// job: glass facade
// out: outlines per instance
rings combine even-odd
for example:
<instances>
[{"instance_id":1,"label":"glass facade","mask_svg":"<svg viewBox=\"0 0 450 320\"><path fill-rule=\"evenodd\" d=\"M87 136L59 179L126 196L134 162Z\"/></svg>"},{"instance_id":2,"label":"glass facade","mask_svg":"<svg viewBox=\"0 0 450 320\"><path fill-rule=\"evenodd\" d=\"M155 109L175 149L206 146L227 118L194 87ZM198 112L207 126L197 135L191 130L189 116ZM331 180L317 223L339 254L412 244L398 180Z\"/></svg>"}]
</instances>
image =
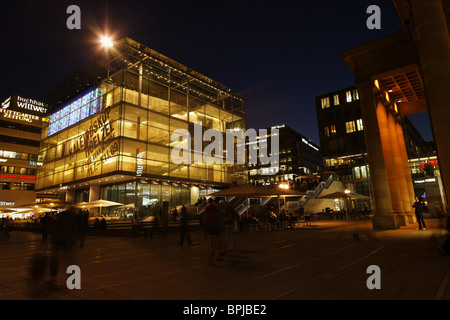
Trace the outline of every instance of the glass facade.
<instances>
[{"instance_id":1,"label":"glass facade","mask_svg":"<svg viewBox=\"0 0 450 320\"><path fill-rule=\"evenodd\" d=\"M172 182L207 184L219 186L234 182L236 166L229 164L211 164L201 163L175 164L171 159L172 148L178 141L172 141L172 133L178 129L185 129L194 136L194 124L201 124L202 130L213 129L225 133L226 129L245 129L243 100L240 94L157 53L128 38L124 38L115 47L115 54L108 60L107 69L108 76L84 92L74 97L51 115L42 132L40 155L44 163L37 173L36 189L41 190L74 184L107 176L118 175L134 178ZM183 203L189 199L188 192L171 185L168 192L160 182L156 185L148 184L138 185L137 192L116 192L121 188L130 189L128 184L101 187L101 198L126 203L132 200L124 197L129 193L141 197L141 203L151 204L156 193L160 199L169 194L169 201ZM192 149L192 159L195 152L202 153L207 142L203 142L201 150Z\"/></svg>"}]
</instances>

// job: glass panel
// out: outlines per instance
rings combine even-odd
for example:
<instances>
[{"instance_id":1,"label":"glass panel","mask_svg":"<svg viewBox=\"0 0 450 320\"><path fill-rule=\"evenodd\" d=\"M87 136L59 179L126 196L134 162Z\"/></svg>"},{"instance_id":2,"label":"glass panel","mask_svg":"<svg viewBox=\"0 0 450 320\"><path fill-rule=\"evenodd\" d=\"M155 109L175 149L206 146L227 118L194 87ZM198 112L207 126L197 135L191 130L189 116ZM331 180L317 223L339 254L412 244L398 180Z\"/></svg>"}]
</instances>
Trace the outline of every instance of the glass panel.
<instances>
[{"instance_id":1,"label":"glass panel","mask_svg":"<svg viewBox=\"0 0 450 320\"><path fill-rule=\"evenodd\" d=\"M187 120L188 116L187 109L187 97L186 93L179 92L175 90L171 89L170 99L171 103L170 104L170 115L177 118L185 120Z\"/></svg>"},{"instance_id":2,"label":"glass panel","mask_svg":"<svg viewBox=\"0 0 450 320\"><path fill-rule=\"evenodd\" d=\"M149 126L148 129L148 141L154 143L166 145L170 144L169 143L169 133L167 130L163 130L153 127Z\"/></svg>"},{"instance_id":3,"label":"glass panel","mask_svg":"<svg viewBox=\"0 0 450 320\"><path fill-rule=\"evenodd\" d=\"M162 162L158 161L148 160L147 162L146 173L153 175L162 176L167 176L169 171L169 164L166 162Z\"/></svg>"},{"instance_id":4,"label":"glass panel","mask_svg":"<svg viewBox=\"0 0 450 320\"><path fill-rule=\"evenodd\" d=\"M160 113L167 114L169 113L168 92L168 88L165 86L161 86L163 85L153 82L152 81L149 85L149 109Z\"/></svg>"}]
</instances>

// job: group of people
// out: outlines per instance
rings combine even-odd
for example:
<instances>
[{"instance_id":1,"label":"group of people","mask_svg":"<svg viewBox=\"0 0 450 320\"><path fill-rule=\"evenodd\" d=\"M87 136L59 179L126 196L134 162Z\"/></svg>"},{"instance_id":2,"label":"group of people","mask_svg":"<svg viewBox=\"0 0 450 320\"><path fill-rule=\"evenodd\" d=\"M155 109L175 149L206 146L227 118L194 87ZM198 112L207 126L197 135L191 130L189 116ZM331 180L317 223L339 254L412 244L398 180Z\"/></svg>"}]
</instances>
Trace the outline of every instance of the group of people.
<instances>
[{"instance_id":1,"label":"group of people","mask_svg":"<svg viewBox=\"0 0 450 320\"><path fill-rule=\"evenodd\" d=\"M58 273L60 259L66 259L69 265L75 263L74 250L76 247L83 248L86 234L88 227L89 212L81 210L78 213L73 207L57 214L47 213L39 219L40 229L42 233L42 241L49 244L50 252L49 256L43 252L36 253L31 261L30 273L33 280L38 280L44 276L45 267L48 263L50 279L48 283L53 284Z\"/></svg>"},{"instance_id":2,"label":"group of people","mask_svg":"<svg viewBox=\"0 0 450 320\"><path fill-rule=\"evenodd\" d=\"M195 202L195 206L197 206L203 203L207 202L207 201L206 197L199 197L196 203Z\"/></svg>"},{"instance_id":3,"label":"group of people","mask_svg":"<svg viewBox=\"0 0 450 320\"><path fill-rule=\"evenodd\" d=\"M10 218L4 217L2 217L0 221L0 239L9 239L10 236L9 233L11 225L11 223Z\"/></svg>"},{"instance_id":4,"label":"group of people","mask_svg":"<svg viewBox=\"0 0 450 320\"><path fill-rule=\"evenodd\" d=\"M209 246L209 256L208 265L215 265L217 261L222 260L227 251L232 251L236 249L236 243L234 235L237 226L239 222L239 216L229 203L225 201L223 202L214 201L213 198L209 198L208 203L201 218L201 224L204 228L206 237L208 238Z\"/></svg>"}]
</instances>

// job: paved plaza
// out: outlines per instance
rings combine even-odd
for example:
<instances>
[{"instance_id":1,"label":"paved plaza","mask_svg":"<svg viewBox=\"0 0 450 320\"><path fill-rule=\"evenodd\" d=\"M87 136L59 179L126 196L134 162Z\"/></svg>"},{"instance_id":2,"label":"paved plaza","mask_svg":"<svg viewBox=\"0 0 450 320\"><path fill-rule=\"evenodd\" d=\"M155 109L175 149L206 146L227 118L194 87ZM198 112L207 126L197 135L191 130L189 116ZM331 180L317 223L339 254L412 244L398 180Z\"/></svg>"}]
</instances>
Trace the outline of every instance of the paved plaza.
<instances>
[{"instance_id":1,"label":"paved plaza","mask_svg":"<svg viewBox=\"0 0 450 320\"><path fill-rule=\"evenodd\" d=\"M317 226L264 232L236 232L237 250L228 254L214 266L208 266L208 243L202 231L191 231L192 246L178 246L179 235L175 230L163 238L156 236L152 239L140 237L133 239L131 233L119 236L88 234L84 247L73 250L71 259L62 255L57 281L54 285L47 285L48 278L31 281L29 270L32 256L38 252L45 253L49 247L41 239L41 234L22 231L13 231L9 240L1 240L0 245L0 300L187 300L405 300L417 299L428 300L450 300L450 258L439 253L437 249L443 242L445 235L442 221L429 219L426 231L416 230L417 225L411 225L392 231L372 231L371 220L355 221L319 221ZM81 267L81 289L68 289L66 285L66 267L69 263ZM371 264L380 267L380 289L368 289L366 282L371 275L366 271Z\"/></svg>"}]
</instances>

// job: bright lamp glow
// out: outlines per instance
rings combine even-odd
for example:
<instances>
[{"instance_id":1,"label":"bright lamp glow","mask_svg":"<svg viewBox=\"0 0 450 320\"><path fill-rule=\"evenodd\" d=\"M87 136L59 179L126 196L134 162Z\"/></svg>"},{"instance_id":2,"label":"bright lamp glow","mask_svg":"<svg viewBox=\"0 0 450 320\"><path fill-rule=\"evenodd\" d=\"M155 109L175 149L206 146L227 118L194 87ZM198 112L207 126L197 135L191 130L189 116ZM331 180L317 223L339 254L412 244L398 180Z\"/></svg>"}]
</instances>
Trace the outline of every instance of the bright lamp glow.
<instances>
[{"instance_id":1,"label":"bright lamp glow","mask_svg":"<svg viewBox=\"0 0 450 320\"><path fill-rule=\"evenodd\" d=\"M110 38L106 36L102 36L100 39L101 42L104 47L108 48L113 47L113 43L111 39Z\"/></svg>"},{"instance_id":2,"label":"bright lamp glow","mask_svg":"<svg viewBox=\"0 0 450 320\"><path fill-rule=\"evenodd\" d=\"M289 185L283 183L279 185L280 188L285 189L289 189Z\"/></svg>"},{"instance_id":3,"label":"bright lamp glow","mask_svg":"<svg viewBox=\"0 0 450 320\"><path fill-rule=\"evenodd\" d=\"M349 194L351 191L347 189L344 191L346 194Z\"/></svg>"}]
</instances>

